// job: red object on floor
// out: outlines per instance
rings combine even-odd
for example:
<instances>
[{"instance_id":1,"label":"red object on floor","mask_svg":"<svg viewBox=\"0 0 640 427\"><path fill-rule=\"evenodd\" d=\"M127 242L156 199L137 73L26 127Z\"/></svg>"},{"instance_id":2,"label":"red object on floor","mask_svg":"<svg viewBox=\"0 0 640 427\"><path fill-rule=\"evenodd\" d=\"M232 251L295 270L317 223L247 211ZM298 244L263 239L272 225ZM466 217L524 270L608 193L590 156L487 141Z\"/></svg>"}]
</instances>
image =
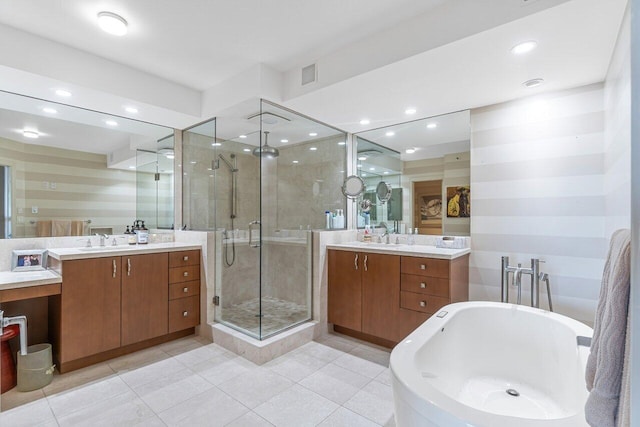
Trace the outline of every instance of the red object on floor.
<instances>
[{"instance_id":1,"label":"red object on floor","mask_svg":"<svg viewBox=\"0 0 640 427\"><path fill-rule=\"evenodd\" d=\"M19 325L11 325L4 328L2 336L0 338L0 370L1 374L0 385L0 393L4 393L17 385L17 377L16 368L11 349L8 341L13 338L19 335Z\"/></svg>"}]
</instances>

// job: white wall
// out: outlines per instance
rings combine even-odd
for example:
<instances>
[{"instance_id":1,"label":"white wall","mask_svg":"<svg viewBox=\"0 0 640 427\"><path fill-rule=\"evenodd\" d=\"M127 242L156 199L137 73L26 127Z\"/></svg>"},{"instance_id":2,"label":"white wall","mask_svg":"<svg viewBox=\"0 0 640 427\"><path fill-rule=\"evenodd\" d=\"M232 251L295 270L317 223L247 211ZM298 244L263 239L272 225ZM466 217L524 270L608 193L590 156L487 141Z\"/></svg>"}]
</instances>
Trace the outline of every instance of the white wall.
<instances>
[{"instance_id":1,"label":"white wall","mask_svg":"<svg viewBox=\"0 0 640 427\"><path fill-rule=\"evenodd\" d=\"M589 323L593 321L608 242L606 231L605 155L604 146L605 130L604 89L601 83L570 90L552 93L472 110L471 167L472 211L471 223L470 296L473 300L500 300L500 264L502 255L508 255L512 264L520 262L528 267L530 258L540 258L546 261L541 270L549 272L555 311ZM544 291L541 295L542 308L546 307Z\"/></svg>"}]
</instances>

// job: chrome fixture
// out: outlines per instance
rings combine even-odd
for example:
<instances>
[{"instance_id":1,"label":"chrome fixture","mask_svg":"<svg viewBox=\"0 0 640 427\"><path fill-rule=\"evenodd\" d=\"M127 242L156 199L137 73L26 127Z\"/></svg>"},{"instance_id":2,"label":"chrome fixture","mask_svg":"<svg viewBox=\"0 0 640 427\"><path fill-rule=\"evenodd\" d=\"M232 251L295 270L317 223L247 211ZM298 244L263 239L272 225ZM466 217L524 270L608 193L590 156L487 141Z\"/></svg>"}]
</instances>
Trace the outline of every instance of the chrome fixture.
<instances>
[{"instance_id":1,"label":"chrome fixture","mask_svg":"<svg viewBox=\"0 0 640 427\"><path fill-rule=\"evenodd\" d=\"M279 156L279 150L276 148L268 145L268 137L269 131L264 131L265 138L265 142L263 146L256 147L253 151L253 155L257 157L275 158Z\"/></svg>"},{"instance_id":2,"label":"chrome fixture","mask_svg":"<svg viewBox=\"0 0 640 427\"><path fill-rule=\"evenodd\" d=\"M108 240L109 236L106 234L102 234L96 233L96 234L99 238L99 246L101 247L105 247L106 245L106 240ZM87 245L87 247L90 247L90 245Z\"/></svg>"},{"instance_id":3,"label":"chrome fixture","mask_svg":"<svg viewBox=\"0 0 640 427\"><path fill-rule=\"evenodd\" d=\"M0 336L4 333L3 329L8 326L13 325L19 325L20 349L20 353L23 357L27 355L27 320L26 316L22 315L23 316L4 317L4 311L0 309Z\"/></svg>"},{"instance_id":4,"label":"chrome fixture","mask_svg":"<svg viewBox=\"0 0 640 427\"><path fill-rule=\"evenodd\" d=\"M234 220L237 216L237 173L239 170L237 166L237 159L236 155L232 153L230 156L234 165L221 154L218 155L219 159L213 161L212 169L216 170L220 168L220 159L227 165L231 172L232 176L230 197L231 199L231 212L230 216L231 224L230 230L234 230ZM235 249L235 239L229 234L228 230L224 230L224 244L225 264L229 267L233 265L235 261L236 252ZM229 260L229 245L228 243L231 236L231 260Z\"/></svg>"},{"instance_id":5,"label":"chrome fixture","mask_svg":"<svg viewBox=\"0 0 640 427\"><path fill-rule=\"evenodd\" d=\"M385 222L380 222L379 227L383 227L384 228L384 232L379 236L380 240L381 240L386 237L386 239L385 243L388 244L390 243L390 235L388 227ZM382 243L382 241L379 242Z\"/></svg>"},{"instance_id":6,"label":"chrome fixture","mask_svg":"<svg viewBox=\"0 0 640 427\"><path fill-rule=\"evenodd\" d=\"M250 222L248 226L249 240L249 247L256 248L260 247L261 245L261 222L257 220L255 220ZM252 238L253 240L252 231L254 225L257 225L260 232L260 235L257 243L253 243Z\"/></svg>"},{"instance_id":7,"label":"chrome fixture","mask_svg":"<svg viewBox=\"0 0 640 427\"><path fill-rule=\"evenodd\" d=\"M502 263L501 298L501 302L509 302L509 275L513 273L513 285L517 287L517 304L521 304L522 298L522 275L527 274L531 276L531 307L540 308L539 300L540 286L540 280L546 283L549 308L549 311L553 311L549 280L548 274L540 272L540 264L545 262L536 258L531 258L531 268L523 268L521 262L515 267L509 265L509 256L502 256Z\"/></svg>"}]
</instances>

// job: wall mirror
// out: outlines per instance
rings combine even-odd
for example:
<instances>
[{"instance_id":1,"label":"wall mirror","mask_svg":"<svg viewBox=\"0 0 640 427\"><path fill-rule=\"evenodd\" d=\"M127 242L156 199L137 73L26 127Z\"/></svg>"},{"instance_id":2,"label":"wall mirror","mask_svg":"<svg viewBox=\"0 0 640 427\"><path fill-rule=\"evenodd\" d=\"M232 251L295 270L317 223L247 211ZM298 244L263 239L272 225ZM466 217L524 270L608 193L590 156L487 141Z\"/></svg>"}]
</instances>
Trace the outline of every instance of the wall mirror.
<instances>
[{"instance_id":1,"label":"wall mirror","mask_svg":"<svg viewBox=\"0 0 640 427\"><path fill-rule=\"evenodd\" d=\"M376 226L384 222L388 227L403 233L409 228L418 228L420 234L470 235L470 191L470 111L457 112L413 121L362 132L355 134L356 148L357 173L365 181L366 189L360 200L369 202L357 204L358 228L370 224ZM386 193L385 188L390 189L387 203L380 202L379 193Z\"/></svg>"},{"instance_id":2,"label":"wall mirror","mask_svg":"<svg viewBox=\"0 0 640 427\"><path fill-rule=\"evenodd\" d=\"M173 224L173 129L161 126L20 95L0 91L0 238L42 237L72 235L88 235L96 232L121 233L136 219L144 220L148 228L171 228Z\"/></svg>"}]
</instances>

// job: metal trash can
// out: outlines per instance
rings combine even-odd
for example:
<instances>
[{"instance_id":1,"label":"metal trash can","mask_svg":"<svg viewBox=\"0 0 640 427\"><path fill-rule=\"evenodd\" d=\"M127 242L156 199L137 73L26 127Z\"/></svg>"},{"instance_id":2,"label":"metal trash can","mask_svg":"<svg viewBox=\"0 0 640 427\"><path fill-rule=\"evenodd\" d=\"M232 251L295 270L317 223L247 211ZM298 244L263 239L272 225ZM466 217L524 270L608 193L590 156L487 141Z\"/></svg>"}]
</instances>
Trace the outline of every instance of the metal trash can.
<instances>
[{"instance_id":1,"label":"metal trash can","mask_svg":"<svg viewBox=\"0 0 640 427\"><path fill-rule=\"evenodd\" d=\"M53 376L55 366L52 362L52 348L51 344L38 344L27 347L27 355L22 355L19 351L17 354L17 390L21 392L31 391L39 389L51 383Z\"/></svg>"}]
</instances>

